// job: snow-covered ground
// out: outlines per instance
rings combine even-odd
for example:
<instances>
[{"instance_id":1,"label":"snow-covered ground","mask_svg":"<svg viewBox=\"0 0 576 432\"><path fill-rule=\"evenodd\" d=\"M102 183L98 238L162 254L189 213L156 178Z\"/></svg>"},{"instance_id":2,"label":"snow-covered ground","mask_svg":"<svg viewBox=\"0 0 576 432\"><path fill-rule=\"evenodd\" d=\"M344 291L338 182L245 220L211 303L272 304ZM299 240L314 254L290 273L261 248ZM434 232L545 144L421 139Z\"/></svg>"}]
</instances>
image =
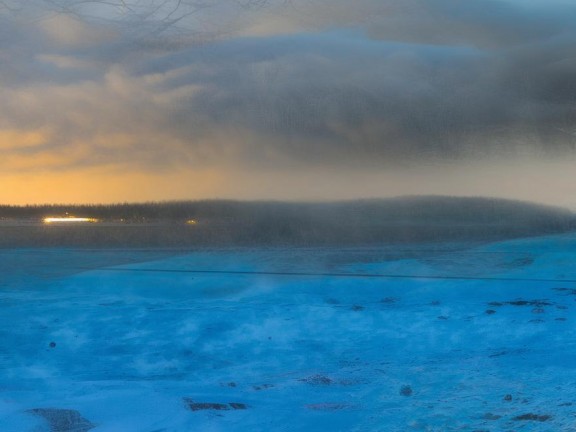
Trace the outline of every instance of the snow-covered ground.
<instances>
[{"instance_id":1,"label":"snow-covered ground","mask_svg":"<svg viewBox=\"0 0 576 432\"><path fill-rule=\"evenodd\" d=\"M562 235L479 245L458 244L346 249L225 249L196 252L32 249L0 251L0 432L43 432L334 431L576 431L576 235Z\"/></svg>"}]
</instances>

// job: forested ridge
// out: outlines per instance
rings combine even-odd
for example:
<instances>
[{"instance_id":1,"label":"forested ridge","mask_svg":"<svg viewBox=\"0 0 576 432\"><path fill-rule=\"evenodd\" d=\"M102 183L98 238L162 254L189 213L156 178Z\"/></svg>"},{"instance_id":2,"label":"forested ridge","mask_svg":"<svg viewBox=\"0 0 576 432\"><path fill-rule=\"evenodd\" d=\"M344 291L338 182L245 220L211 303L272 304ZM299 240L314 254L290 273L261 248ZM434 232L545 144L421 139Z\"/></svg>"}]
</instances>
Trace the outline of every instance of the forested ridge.
<instances>
[{"instance_id":1,"label":"forested ridge","mask_svg":"<svg viewBox=\"0 0 576 432\"><path fill-rule=\"evenodd\" d=\"M560 208L502 199L423 196L319 203L303 202L257 201L248 202L225 200L135 203L137 204L0 206L0 216L4 221L17 220L38 222L37 226L18 229L11 226L3 226L3 241L12 244L26 238L25 244L48 244L141 246L176 245L281 245L286 244L309 245L324 245L474 239L479 240L536 235L569 231L576 228L576 218L573 212ZM100 223L75 227L44 227L41 223L43 217L67 215L96 218ZM192 226L185 223L191 220L196 223Z\"/></svg>"}]
</instances>

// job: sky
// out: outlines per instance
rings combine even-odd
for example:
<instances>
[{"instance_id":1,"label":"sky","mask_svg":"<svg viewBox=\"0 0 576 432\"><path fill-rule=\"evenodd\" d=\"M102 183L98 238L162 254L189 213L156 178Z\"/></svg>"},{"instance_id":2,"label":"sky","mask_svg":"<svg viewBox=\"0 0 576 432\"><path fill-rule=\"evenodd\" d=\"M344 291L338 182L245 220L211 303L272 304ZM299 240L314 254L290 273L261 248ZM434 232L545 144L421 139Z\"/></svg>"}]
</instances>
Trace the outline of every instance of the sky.
<instances>
[{"instance_id":1,"label":"sky","mask_svg":"<svg viewBox=\"0 0 576 432\"><path fill-rule=\"evenodd\" d=\"M131 202L214 198L304 200L331 200L431 194L467 196L491 196L534 201L576 209L576 2L557 0L213 0L135 0L96 2L73 0L0 0L0 204Z\"/></svg>"}]
</instances>

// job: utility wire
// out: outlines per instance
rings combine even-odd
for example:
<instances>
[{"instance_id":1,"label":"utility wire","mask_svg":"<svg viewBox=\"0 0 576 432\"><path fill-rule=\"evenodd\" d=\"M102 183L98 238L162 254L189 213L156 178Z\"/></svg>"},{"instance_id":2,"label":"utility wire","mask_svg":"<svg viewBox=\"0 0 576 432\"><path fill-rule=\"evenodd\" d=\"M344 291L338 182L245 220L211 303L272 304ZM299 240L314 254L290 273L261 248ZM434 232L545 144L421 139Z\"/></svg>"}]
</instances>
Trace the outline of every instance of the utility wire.
<instances>
[{"instance_id":1,"label":"utility wire","mask_svg":"<svg viewBox=\"0 0 576 432\"><path fill-rule=\"evenodd\" d=\"M529 278L482 277L466 276L445 276L389 274L374 274L370 273L366 274L349 273L311 272L286 272L264 271L217 270L201 270L179 269L156 269L146 268L142 269L122 268L112 268L88 269L85 270L93 270L115 272L132 272L155 273L181 273L196 274L219 275L243 275L266 276L308 277L358 278L405 279L449 280L469 280L476 281L481 280L511 282L539 282L576 283L576 279Z\"/></svg>"}]
</instances>

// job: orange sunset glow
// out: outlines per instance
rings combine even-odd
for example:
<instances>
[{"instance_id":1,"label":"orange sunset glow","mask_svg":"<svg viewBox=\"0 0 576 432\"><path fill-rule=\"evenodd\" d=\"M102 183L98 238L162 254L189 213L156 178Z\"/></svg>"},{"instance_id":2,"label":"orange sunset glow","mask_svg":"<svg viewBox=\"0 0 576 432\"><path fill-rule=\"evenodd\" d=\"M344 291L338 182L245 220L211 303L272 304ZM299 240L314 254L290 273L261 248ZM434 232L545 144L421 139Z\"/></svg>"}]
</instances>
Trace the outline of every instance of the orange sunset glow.
<instances>
[{"instance_id":1,"label":"orange sunset glow","mask_svg":"<svg viewBox=\"0 0 576 432\"><path fill-rule=\"evenodd\" d=\"M515 50L524 39L513 39L507 26L490 29L491 40L471 31L465 18L448 14L441 20L453 33L438 30L416 10L381 6L362 0L355 15L346 14L347 3L328 10L305 2L297 10L280 2L266 2L265 9L225 1L202 9L181 1L172 13L166 1L151 14L144 14L145 4L67 2L69 12L53 7L57 3L40 0L19 5L0 3L0 27L6 31L0 49L0 203L14 205L49 203L95 203L214 199L332 200L430 194L513 198L575 208L573 98L563 84L572 74L565 44L544 52L538 43ZM407 26L368 25L364 18L389 20L392 15ZM534 41L562 31L562 22L534 34ZM160 18L171 13L179 18L172 28ZM548 59L535 69L526 64L530 58ZM526 23L518 8L518 35ZM524 78L521 84L510 79L515 73ZM511 3L507 13L520 7ZM557 14L548 21L561 20Z\"/></svg>"}]
</instances>

